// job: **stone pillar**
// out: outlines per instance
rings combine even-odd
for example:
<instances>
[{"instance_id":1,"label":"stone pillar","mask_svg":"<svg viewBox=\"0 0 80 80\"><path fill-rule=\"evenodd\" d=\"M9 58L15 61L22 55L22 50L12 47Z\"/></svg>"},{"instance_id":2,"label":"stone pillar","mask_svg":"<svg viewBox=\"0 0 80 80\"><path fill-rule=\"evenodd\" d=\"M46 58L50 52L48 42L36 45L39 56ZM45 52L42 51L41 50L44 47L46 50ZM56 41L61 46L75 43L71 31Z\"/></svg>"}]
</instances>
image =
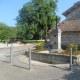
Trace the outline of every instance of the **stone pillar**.
<instances>
[{"instance_id":1,"label":"stone pillar","mask_svg":"<svg viewBox=\"0 0 80 80\"><path fill-rule=\"evenodd\" d=\"M52 49L55 49L59 51L60 49L61 51L61 31L62 33L61 29L53 29L55 30L51 30L53 31L51 32L49 40L51 45L52 45Z\"/></svg>"}]
</instances>

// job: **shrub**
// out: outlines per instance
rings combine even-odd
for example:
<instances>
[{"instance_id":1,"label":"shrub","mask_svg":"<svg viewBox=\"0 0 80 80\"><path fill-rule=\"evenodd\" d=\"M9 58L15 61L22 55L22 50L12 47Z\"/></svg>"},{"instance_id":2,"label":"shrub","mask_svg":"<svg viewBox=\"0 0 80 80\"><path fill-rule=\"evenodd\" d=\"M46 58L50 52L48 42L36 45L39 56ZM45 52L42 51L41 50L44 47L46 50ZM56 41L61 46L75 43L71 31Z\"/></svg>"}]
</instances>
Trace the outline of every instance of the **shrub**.
<instances>
[{"instance_id":1,"label":"shrub","mask_svg":"<svg viewBox=\"0 0 80 80\"><path fill-rule=\"evenodd\" d=\"M36 47L38 51L39 50L42 50L44 46L44 43L43 42L39 42Z\"/></svg>"},{"instance_id":2,"label":"shrub","mask_svg":"<svg viewBox=\"0 0 80 80\"><path fill-rule=\"evenodd\" d=\"M66 50L65 50L61 52L58 52L58 54L70 55L70 52ZM72 53L72 55L79 55L80 53L80 51L76 51L75 53Z\"/></svg>"},{"instance_id":3,"label":"shrub","mask_svg":"<svg viewBox=\"0 0 80 80\"><path fill-rule=\"evenodd\" d=\"M72 52L75 53L78 49L78 45L74 44L69 44L66 49L69 53L70 49L71 48L72 48Z\"/></svg>"}]
</instances>

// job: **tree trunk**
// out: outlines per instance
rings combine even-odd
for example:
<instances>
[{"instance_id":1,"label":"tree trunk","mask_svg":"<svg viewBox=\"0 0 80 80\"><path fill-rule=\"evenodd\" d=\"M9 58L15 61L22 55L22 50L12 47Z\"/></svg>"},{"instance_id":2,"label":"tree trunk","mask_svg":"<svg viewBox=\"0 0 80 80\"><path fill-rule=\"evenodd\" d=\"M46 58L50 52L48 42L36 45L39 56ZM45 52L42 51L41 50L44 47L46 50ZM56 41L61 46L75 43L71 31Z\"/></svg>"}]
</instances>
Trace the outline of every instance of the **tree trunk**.
<instances>
[{"instance_id":1,"label":"tree trunk","mask_svg":"<svg viewBox=\"0 0 80 80\"><path fill-rule=\"evenodd\" d=\"M47 27L45 27L45 44L47 41Z\"/></svg>"}]
</instances>

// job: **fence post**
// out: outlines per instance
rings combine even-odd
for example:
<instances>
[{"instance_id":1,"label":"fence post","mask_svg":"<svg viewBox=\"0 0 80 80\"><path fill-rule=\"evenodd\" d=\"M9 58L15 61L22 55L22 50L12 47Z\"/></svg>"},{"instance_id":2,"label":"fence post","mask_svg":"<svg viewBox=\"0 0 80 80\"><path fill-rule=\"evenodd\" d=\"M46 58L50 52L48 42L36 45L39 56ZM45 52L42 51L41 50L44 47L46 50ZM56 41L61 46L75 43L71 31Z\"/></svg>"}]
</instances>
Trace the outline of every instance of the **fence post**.
<instances>
[{"instance_id":1,"label":"fence post","mask_svg":"<svg viewBox=\"0 0 80 80\"><path fill-rule=\"evenodd\" d=\"M70 70L72 70L72 48L70 48Z\"/></svg>"},{"instance_id":2,"label":"fence post","mask_svg":"<svg viewBox=\"0 0 80 80\"><path fill-rule=\"evenodd\" d=\"M12 61L12 45L11 43L10 50L10 64Z\"/></svg>"},{"instance_id":3,"label":"fence post","mask_svg":"<svg viewBox=\"0 0 80 80\"><path fill-rule=\"evenodd\" d=\"M29 47L29 70L31 70L31 49Z\"/></svg>"}]
</instances>

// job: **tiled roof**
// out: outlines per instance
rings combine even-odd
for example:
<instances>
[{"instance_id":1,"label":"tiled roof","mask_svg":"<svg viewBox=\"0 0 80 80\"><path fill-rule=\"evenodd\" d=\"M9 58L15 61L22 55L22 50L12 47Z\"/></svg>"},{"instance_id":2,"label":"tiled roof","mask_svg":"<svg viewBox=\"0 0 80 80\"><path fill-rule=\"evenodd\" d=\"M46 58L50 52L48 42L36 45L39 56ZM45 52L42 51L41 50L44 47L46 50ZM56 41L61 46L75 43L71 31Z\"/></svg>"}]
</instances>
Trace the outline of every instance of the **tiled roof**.
<instances>
[{"instance_id":1,"label":"tiled roof","mask_svg":"<svg viewBox=\"0 0 80 80\"><path fill-rule=\"evenodd\" d=\"M63 31L80 31L80 19L76 19L78 20L65 20L58 24L57 27L57 28L62 30ZM52 30L55 29L54 27Z\"/></svg>"}]
</instances>

